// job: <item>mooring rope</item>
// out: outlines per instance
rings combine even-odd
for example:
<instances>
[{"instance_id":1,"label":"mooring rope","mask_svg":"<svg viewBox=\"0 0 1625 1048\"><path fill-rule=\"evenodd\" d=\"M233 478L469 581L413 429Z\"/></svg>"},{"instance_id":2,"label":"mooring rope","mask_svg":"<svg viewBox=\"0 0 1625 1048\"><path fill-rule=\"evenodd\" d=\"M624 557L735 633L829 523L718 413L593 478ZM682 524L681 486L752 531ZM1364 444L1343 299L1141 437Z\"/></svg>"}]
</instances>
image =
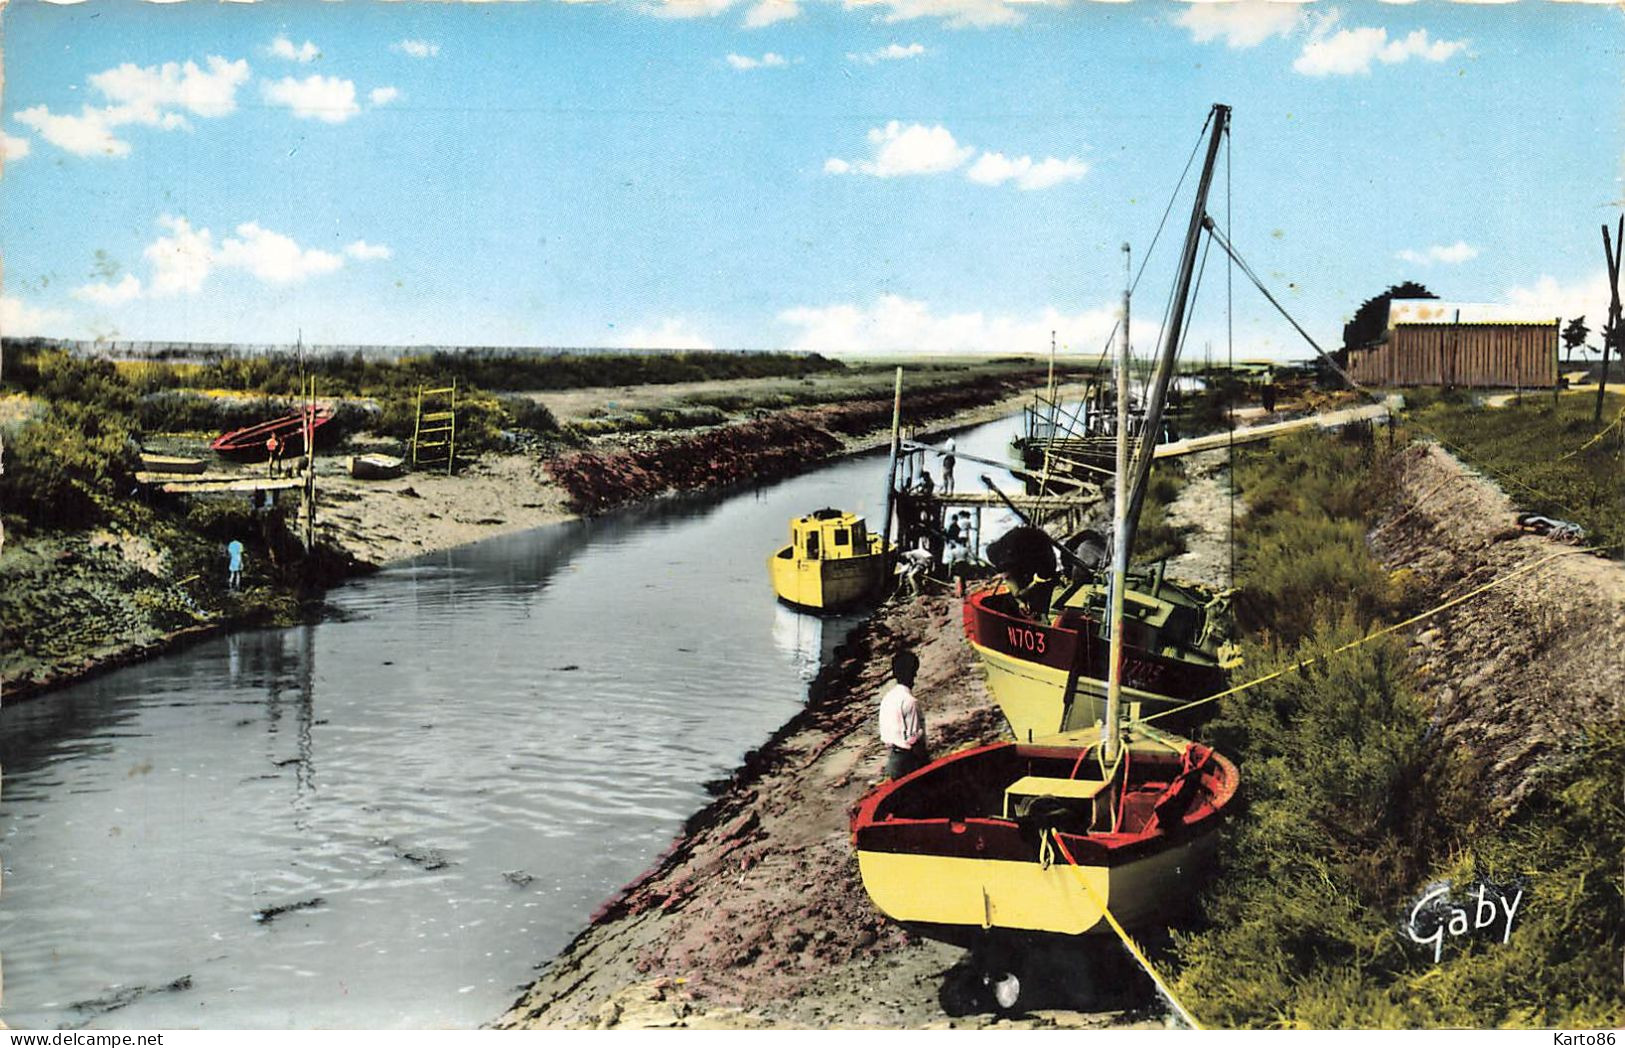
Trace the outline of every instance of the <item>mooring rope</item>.
<instances>
[{"instance_id":1,"label":"mooring rope","mask_svg":"<svg viewBox=\"0 0 1625 1048\"><path fill-rule=\"evenodd\" d=\"M1240 693L1327 658L1355 648L1426 619L1562 557L1602 551L1609 547L1594 546L1578 549L1561 551L1519 568L1410 618L1381 629L1329 651L1311 656L1286 667L1221 692L1146 716L1141 719L1146 722L1181 712Z\"/></svg>"},{"instance_id":2,"label":"mooring rope","mask_svg":"<svg viewBox=\"0 0 1625 1048\"><path fill-rule=\"evenodd\" d=\"M1100 907L1103 917L1122 942L1131 955L1147 974L1181 1019L1193 1030L1203 1030L1202 1026L1193 1015L1181 1002L1147 957L1142 949L1111 912L1109 908L1090 883L1084 871L1061 839L1057 831L1052 828L1048 836L1059 851L1078 874L1080 883L1096 905Z\"/></svg>"}]
</instances>

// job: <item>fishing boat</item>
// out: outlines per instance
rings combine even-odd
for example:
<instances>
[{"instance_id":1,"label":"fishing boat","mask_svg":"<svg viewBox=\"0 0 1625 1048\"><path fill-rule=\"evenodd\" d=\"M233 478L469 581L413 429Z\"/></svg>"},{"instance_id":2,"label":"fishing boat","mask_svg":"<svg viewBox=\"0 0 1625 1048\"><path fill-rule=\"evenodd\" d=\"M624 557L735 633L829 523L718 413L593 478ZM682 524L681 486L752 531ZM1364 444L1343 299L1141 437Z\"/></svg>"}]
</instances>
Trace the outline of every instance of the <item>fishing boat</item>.
<instances>
[{"instance_id":1,"label":"fishing boat","mask_svg":"<svg viewBox=\"0 0 1625 1048\"><path fill-rule=\"evenodd\" d=\"M351 477L356 479L373 480L391 479L401 476L405 470L405 460L400 457L377 453L366 454L347 457L347 469Z\"/></svg>"},{"instance_id":2,"label":"fishing boat","mask_svg":"<svg viewBox=\"0 0 1625 1048\"><path fill-rule=\"evenodd\" d=\"M1030 739L1092 725L1104 715L1109 646L1106 630L1109 585L1096 575L1065 590L1052 612L1036 617L1025 609L1007 581L970 594L963 607L964 630L985 671L988 687L1018 739ZM1165 579L1163 566L1129 574L1124 596L1124 693L1143 715L1162 712L1192 698L1224 690L1226 672L1239 661L1230 638L1229 594L1211 587Z\"/></svg>"},{"instance_id":3,"label":"fishing boat","mask_svg":"<svg viewBox=\"0 0 1625 1048\"><path fill-rule=\"evenodd\" d=\"M1130 591L1128 565L1138 492L1142 491L1153 449L1141 445L1131 478L1126 424L1117 428L1111 562L1103 607L1106 625L1104 715L1096 725L957 752L880 786L860 801L852 820L852 836L865 889L882 913L928 936L968 947L987 964L989 941L1077 940L1109 930L1124 937L1127 928L1168 922L1191 903L1193 883L1216 848L1218 828L1240 785L1236 765L1209 747L1151 725L1127 684ZM1180 332L1208 186L1229 110L1215 105L1207 157L1180 267L1170 332ZM1154 433L1178 341L1168 340L1147 401L1147 424ZM993 968L983 974L1000 1007L1013 1008L1020 1000L1021 980L1014 971ZM1129 296L1126 265L1122 323L1119 329L1118 383L1126 389L1129 354L1127 327ZM1128 408L1120 397L1120 424Z\"/></svg>"},{"instance_id":4,"label":"fishing boat","mask_svg":"<svg viewBox=\"0 0 1625 1048\"><path fill-rule=\"evenodd\" d=\"M204 473L207 463L206 459L166 455L149 452L143 449L139 454L142 470L149 473L190 475Z\"/></svg>"},{"instance_id":5,"label":"fishing boat","mask_svg":"<svg viewBox=\"0 0 1625 1048\"><path fill-rule=\"evenodd\" d=\"M769 572L776 595L788 605L816 612L831 612L850 607L877 593L885 576L886 560L882 536L869 533L862 516L828 507L790 521L790 543L768 558Z\"/></svg>"},{"instance_id":6,"label":"fishing boat","mask_svg":"<svg viewBox=\"0 0 1625 1048\"><path fill-rule=\"evenodd\" d=\"M1103 919L1107 907L1124 927L1142 926L1173 917L1190 898L1189 881L1217 847L1215 831L1240 782L1235 765L1213 749L1142 723L1125 728L1115 761L1104 762L1101 726L1035 741L998 743L952 754L906 776L883 784L861 801L851 826L863 884L875 905L888 916L930 937L972 949L992 929L1072 937L1111 931Z\"/></svg>"},{"instance_id":7,"label":"fishing boat","mask_svg":"<svg viewBox=\"0 0 1625 1048\"><path fill-rule=\"evenodd\" d=\"M282 441L284 457L303 454L307 421L313 435L333 420L333 411L328 408L318 406L303 409L294 409L284 415L250 426L226 432L212 440L209 447L222 457L238 461L252 462L265 460L269 456L267 441L274 436Z\"/></svg>"}]
</instances>

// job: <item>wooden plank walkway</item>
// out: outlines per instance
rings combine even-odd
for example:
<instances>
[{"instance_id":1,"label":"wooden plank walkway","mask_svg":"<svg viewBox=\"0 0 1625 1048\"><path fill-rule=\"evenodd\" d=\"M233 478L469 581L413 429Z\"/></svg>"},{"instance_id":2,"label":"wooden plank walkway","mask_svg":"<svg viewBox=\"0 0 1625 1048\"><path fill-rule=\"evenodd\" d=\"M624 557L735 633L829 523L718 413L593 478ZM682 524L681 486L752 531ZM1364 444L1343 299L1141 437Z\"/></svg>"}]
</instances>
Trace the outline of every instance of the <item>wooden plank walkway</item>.
<instances>
[{"instance_id":1,"label":"wooden plank walkway","mask_svg":"<svg viewBox=\"0 0 1625 1048\"><path fill-rule=\"evenodd\" d=\"M1386 418L1390 411L1390 404L1378 404L1346 409L1308 417L1244 428L1166 443L1157 446L1154 453L1156 459L1170 458L1227 447L1232 443L1241 444L1267 440L1288 433L1313 427L1333 428L1355 422Z\"/></svg>"}]
</instances>

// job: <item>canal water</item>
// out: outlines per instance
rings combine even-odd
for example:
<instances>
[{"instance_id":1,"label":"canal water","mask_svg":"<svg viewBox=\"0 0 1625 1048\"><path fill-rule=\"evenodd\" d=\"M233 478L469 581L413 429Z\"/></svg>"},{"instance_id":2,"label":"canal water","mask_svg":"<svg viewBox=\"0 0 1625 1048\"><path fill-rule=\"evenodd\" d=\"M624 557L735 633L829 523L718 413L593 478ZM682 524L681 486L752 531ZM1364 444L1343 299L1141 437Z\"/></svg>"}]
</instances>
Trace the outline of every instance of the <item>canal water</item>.
<instances>
[{"instance_id":1,"label":"canal water","mask_svg":"<svg viewBox=\"0 0 1625 1048\"><path fill-rule=\"evenodd\" d=\"M422 558L350 583L329 594L333 612L317 625L236 633L0 710L3 1010L11 1027L471 1027L496 1017L614 890L647 868L707 797L703 784L726 776L804 703L807 683L858 617L818 620L775 604L764 560L785 539L789 518L829 504L881 517L884 453L851 459L775 484L658 504L592 521L571 522ZM960 452L1003 460L1017 422L1011 419L958 434ZM986 469L961 459L961 488Z\"/></svg>"}]
</instances>

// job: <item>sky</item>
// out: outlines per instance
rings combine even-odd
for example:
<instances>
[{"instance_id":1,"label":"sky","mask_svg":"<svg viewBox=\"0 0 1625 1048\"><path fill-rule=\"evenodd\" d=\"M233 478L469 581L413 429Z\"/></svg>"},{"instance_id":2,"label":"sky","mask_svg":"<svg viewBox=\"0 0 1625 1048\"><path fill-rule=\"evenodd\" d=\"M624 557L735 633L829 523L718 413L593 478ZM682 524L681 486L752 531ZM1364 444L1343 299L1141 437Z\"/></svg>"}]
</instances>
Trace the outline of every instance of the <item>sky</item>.
<instances>
[{"instance_id":1,"label":"sky","mask_svg":"<svg viewBox=\"0 0 1625 1048\"><path fill-rule=\"evenodd\" d=\"M5 75L0 110L1 331L8 336L334 344L720 347L866 353L1048 353L1052 330L1065 354L1099 355L1122 300L1125 241L1139 268L1215 102L1233 106L1232 130L1206 210L1289 311L1328 349L1359 302L1409 278L1453 301L1501 303L1599 325L1608 301L1599 229L1625 208L1625 11L1605 3L1162 2L1158 0L525 0L513 3L322 2L176 3L11 1L0 13ZM1204 270L1185 358L1307 357L1312 350L1215 250ZM1155 342L1191 200L1192 171L1134 293L1132 332L1139 352Z\"/></svg>"}]
</instances>

